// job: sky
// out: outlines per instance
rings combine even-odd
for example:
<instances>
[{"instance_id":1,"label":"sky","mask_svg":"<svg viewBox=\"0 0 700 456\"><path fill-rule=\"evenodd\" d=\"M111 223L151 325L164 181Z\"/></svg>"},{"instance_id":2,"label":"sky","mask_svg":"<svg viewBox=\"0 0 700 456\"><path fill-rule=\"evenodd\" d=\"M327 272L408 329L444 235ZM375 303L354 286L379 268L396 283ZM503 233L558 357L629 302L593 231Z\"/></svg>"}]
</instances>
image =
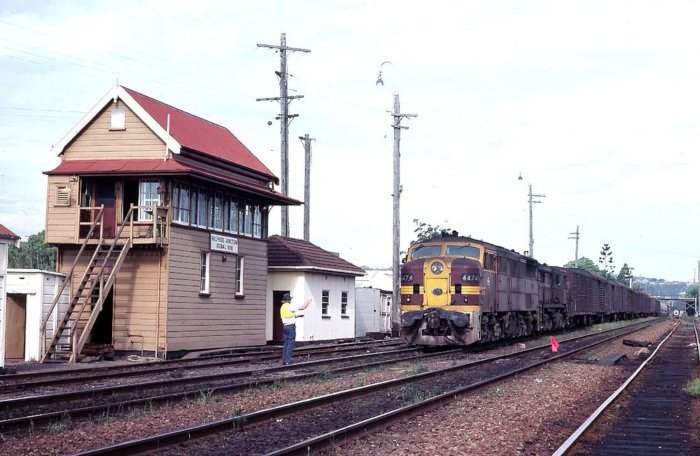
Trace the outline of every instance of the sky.
<instances>
[{"instance_id":1,"label":"sky","mask_svg":"<svg viewBox=\"0 0 700 456\"><path fill-rule=\"evenodd\" d=\"M637 276L692 282L700 259L698 177L700 170L700 3L688 1L405 1L316 0L142 1L40 1L2 0L0 10L0 222L24 238L45 228L46 172L60 163L52 147L117 83L227 127L279 177L280 170L279 104L255 99L279 96L279 54L256 44L279 44L281 33L286 33L287 46L310 49L311 53L290 53L288 63L290 95L305 96L292 102L290 112L298 115L290 125L290 196L303 200L304 151L299 136L313 136L311 179L311 241L362 267L390 267L392 259L393 134L391 112L395 93L400 95L401 111L418 117L402 120L401 145L401 251L415 238L415 219L522 252L529 249L528 185L542 198L533 207L534 257L546 264L561 265L575 258L575 243L570 234L580 230L579 255L598 261L602 244L610 244L617 271L626 262ZM290 235L303 237L303 207L290 208ZM270 217L270 234L281 231L278 209ZM381 64L381 68L384 85L375 84Z\"/></svg>"}]
</instances>

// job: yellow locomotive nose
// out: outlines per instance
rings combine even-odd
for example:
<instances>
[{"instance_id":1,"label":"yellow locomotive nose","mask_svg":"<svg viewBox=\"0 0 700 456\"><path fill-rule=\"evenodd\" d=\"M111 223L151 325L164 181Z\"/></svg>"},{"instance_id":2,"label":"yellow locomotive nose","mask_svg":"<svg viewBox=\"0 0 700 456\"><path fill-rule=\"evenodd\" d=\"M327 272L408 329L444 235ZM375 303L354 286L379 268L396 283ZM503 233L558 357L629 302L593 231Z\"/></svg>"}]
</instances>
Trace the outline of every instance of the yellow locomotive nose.
<instances>
[{"instance_id":1,"label":"yellow locomotive nose","mask_svg":"<svg viewBox=\"0 0 700 456\"><path fill-rule=\"evenodd\" d=\"M448 269L442 260L435 260L424 264L425 288L426 292L425 296L427 306L431 307L436 306L445 306L449 304L449 292Z\"/></svg>"}]
</instances>

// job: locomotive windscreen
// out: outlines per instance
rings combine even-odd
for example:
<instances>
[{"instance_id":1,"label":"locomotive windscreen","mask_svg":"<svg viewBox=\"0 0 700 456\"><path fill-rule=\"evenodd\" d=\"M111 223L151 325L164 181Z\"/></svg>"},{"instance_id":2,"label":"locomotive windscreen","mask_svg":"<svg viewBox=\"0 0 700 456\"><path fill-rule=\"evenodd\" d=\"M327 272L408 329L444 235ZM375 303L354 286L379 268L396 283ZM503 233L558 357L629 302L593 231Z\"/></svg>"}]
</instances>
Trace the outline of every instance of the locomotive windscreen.
<instances>
[{"instance_id":1,"label":"locomotive windscreen","mask_svg":"<svg viewBox=\"0 0 700 456\"><path fill-rule=\"evenodd\" d=\"M421 246L415 249L412 254L411 258L416 259L426 257L440 256L441 252L441 245L428 245L424 246Z\"/></svg>"},{"instance_id":2,"label":"locomotive windscreen","mask_svg":"<svg viewBox=\"0 0 700 456\"><path fill-rule=\"evenodd\" d=\"M479 259L480 255L480 249L477 247L465 245L447 245L446 256L453 256L468 257L476 259Z\"/></svg>"}]
</instances>

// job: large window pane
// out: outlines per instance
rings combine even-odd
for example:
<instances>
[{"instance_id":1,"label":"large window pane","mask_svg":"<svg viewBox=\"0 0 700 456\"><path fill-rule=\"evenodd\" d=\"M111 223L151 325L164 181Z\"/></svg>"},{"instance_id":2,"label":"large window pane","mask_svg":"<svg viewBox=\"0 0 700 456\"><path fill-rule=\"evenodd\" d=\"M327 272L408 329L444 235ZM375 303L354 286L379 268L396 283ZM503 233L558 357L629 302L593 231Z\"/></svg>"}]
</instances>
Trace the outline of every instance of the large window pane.
<instances>
[{"instance_id":1,"label":"large window pane","mask_svg":"<svg viewBox=\"0 0 700 456\"><path fill-rule=\"evenodd\" d=\"M217 192L214 197L213 212L213 229L221 231L223 228L223 201L222 194Z\"/></svg>"},{"instance_id":2,"label":"large window pane","mask_svg":"<svg viewBox=\"0 0 700 456\"><path fill-rule=\"evenodd\" d=\"M237 234L239 231L239 208L238 204L236 200L232 198L230 201L229 211L230 225L230 232Z\"/></svg>"}]
</instances>

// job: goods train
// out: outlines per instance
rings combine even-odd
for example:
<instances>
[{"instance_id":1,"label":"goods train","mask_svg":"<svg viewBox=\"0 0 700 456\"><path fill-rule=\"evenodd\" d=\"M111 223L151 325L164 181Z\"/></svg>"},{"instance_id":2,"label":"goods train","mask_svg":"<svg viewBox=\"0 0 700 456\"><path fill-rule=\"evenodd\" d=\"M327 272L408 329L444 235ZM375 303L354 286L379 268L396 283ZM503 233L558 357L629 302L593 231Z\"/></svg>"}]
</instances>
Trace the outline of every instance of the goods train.
<instances>
[{"instance_id":1,"label":"goods train","mask_svg":"<svg viewBox=\"0 0 700 456\"><path fill-rule=\"evenodd\" d=\"M660 302L621 283L603 278L583 270L549 266L511 250L468 237L448 235L417 243L410 247L401 270L401 336L403 341L411 345L463 345L512 338L601 322L659 315Z\"/></svg>"}]
</instances>

